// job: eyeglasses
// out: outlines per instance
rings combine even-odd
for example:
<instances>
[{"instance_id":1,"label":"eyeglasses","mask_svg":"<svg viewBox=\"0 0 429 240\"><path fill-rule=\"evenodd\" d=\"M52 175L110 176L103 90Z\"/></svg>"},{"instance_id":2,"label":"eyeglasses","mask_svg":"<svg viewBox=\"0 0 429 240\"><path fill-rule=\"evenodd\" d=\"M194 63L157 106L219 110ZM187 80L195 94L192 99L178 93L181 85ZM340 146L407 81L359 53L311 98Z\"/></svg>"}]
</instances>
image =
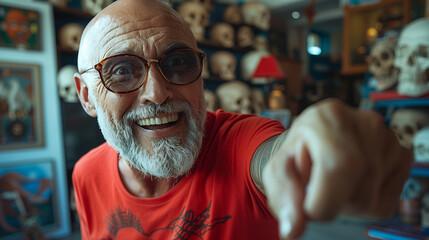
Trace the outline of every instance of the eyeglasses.
<instances>
[{"instance_id":1,"label":"eyeglasses","mask_svg":"<svg viewBox=\"0 0 429 240\"><path fill-rule=\"evenodd\" d=\"M109 91L120 94L129 93L135 91L144 85L147 79L150 63L155 62L157 67L164 79L173 84L182 85L191 83L195 81L201 76L205 54L199 51L189 48L182 48L173 50L164 54L158 59L145 59L138 56L126 54L118 55L106 58L99 63L88 69L79 73L82 74L92 69L96 69L99 73L102 83Z\"/></svg>"}]
</instances>

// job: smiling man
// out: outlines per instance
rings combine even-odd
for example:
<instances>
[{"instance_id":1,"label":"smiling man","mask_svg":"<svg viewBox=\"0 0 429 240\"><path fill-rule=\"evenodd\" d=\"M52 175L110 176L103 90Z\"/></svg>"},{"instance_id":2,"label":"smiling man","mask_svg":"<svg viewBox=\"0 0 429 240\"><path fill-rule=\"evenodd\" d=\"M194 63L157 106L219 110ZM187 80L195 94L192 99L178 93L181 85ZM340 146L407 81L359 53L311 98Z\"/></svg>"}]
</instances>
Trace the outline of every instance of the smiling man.
<instances>
[{"instance_id":1,"label":"smiling man","mask_svg":"<svg viewBox=\"0 0 429 240\"><path fill-rule=\"evenodd\" d=\"M75 73L75 82L81 103L86 112L97 119L106 142L82 157L76 165L73 175L76 201L81 225L82 239L277 239L281 237L295 238L303 234L307 220L328 220L341 213L374 218L387 217L393 212L411 163L411 153L400 146L394 134L384 127L382 118L374 112L355 110L335 100L325 101L309 108L296 120L287 134L279 122L256 116L206 111L201 76L204 53L199 51L192 33L182 19L168 6L156 0L118 0L98 14L86 27L82 37L78 59L79 73Z\"/></svg>"}]
</instances>

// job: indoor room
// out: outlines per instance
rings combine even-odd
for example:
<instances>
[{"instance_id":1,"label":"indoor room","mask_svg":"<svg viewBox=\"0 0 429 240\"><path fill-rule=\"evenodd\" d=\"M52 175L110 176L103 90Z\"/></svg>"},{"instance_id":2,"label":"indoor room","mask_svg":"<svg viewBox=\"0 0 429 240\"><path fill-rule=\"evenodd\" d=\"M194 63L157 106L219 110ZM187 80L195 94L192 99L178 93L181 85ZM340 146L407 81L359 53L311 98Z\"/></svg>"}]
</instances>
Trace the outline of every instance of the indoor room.
<instances>
[{"instance_id":1,"label":"indoor room","mask_svg":"<svg viewBox=\"0 0 429 240\"><path fill-rule=\"evenodd\" d=\"M0 0L0 240L149 239L208 239L395 240L429 240L429 0L60 0Z\"/></svg>"}]
</instances>

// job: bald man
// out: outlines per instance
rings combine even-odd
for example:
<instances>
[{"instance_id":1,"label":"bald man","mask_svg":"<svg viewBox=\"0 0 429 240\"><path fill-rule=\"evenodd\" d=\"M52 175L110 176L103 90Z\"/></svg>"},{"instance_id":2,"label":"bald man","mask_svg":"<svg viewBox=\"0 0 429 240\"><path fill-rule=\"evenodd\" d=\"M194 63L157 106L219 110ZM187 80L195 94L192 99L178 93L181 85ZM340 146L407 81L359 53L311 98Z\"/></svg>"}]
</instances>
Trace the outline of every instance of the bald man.
<instances>
[{"instance_id":1,"label":"bald man","mask_svg":"<svg viewBox=\"0 0 429 240\"><path fill-rule=\"evenodd\" d=\"M79 73L75 73L75 83L82 106L90 116L96 117L106 142L83 156L75 166L73 177L76 201L81 225L82 239L262 239L297 238L304 232L307 220L330 220L340 213L373 218L387 218L393 213L402 188L410 170L411 153L400 146L394 134L385 128L382 117L373 112L353 109L335 100L324 101L309 108L298 117L287 133L279 122L258 116L206 111L201 76L204 53L199 51L192 33L178 14L165 4L152 0L119 0L100 12L86 27L82 37L78 59Z\"/></svg>"}]
</instances>

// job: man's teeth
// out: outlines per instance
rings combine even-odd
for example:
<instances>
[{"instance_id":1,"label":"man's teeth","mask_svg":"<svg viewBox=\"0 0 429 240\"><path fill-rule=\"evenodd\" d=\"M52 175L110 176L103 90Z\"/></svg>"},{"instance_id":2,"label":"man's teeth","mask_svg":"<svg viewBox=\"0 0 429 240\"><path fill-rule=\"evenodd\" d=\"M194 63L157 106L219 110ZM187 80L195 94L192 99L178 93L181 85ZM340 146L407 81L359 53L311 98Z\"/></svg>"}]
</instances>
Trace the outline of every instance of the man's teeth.
<instances>
[{"instance_id":1,"label":"man's teeth","mask_svg":"<svg viewBox=\"0 0 429 240\"><path fill-rule=\"evenodd\" d=\"M178 113L174 113L166 116L160 117L155 117L144 119L142 119L138 121L137 122L138 125L143 126L159 125L177 121L178 119Z\"/></svg>"}]
</instances>

